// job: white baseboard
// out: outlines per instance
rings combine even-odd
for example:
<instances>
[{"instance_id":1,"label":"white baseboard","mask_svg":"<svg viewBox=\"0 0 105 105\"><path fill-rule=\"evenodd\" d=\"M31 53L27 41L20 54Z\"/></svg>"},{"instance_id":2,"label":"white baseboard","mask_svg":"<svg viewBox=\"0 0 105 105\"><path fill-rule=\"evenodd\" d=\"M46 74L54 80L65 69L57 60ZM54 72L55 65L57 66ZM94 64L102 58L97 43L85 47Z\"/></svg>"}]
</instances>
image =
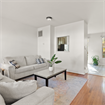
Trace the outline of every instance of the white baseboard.
<instances>
[{"instance_id":1,"label":"white baseboard","mask_svg":"<svg viewBox=\"0 0 105 105\"><path fill-rule=\"evenodd\" d=\"M105 64L100 64L100 63L97 65L102 66L100 65L105 66ZM92 65L94 64L92 63L87 63Z\"/></svg>"},{"instance_id":2,"label":"white baseboard","mask_svg":"<svg viewBox=\"0 0 105 105\"><path fill-rule=\"evenodd\" d=\"M85 73L88 73L88 69L85 69Z\"/></svg>"},{"instance_id":3,"label":"white baseboard","mask_svg":"<svg viewBox=\"0 0 105 105\"><path fill-rule=\"evenodd\" d=\"M84 73L76 71L67 70L67 72L70 72L80 74L85 75L85 71Z\"/></svg>"},{"instance_id":4,"label":"white baseboard","mask_svg":"<svg viewBox=\"0 0 105 105\"><path fill-rule=\"evenodd\" d=\"M105 66L105 64L99 64L99 66Z\"/></svg>"}]
</instances>

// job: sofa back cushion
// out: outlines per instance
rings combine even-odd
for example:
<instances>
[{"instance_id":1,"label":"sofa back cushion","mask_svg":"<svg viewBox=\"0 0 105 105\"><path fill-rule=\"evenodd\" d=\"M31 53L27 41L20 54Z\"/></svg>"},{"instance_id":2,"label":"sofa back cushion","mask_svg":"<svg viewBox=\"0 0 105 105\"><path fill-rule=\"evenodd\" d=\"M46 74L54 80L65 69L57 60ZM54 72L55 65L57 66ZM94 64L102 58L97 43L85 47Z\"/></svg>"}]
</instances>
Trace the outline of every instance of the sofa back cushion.
<instances>
[{"instance_id":1,"label":"sofa back cushion","mask_svg":"<svg viewBox=\"0 0 105 105\"><path fill-rule=\"evenodd\" d=\"M26 61L24 56L18 56L16 57L5 57L4 59L4 63L8 64L9 61L14 60L21 66L26 66Z\"/></svg>"},{"instance_id":2,"label":"sofa back cushion","mask_svg":"<svg viewBox=\"0 0 105 105\"><path fill-rule=\"evenodd\" d=\"M11 104L26 96L31 94L36 91L37 87L37 82L34 80L29 80L31 81L26 81L12 82L0 82L0 92L4 99L6 103L7 104Z\"/></svg>"},{"instance_id":3,"label":"sofa back cushion","mask_svg":"<svg viewBox=\"0 0 105 105\"><path fill-rule=\"evenodd\" d=\"M4 100L2 96L1 95L0 93L0 105L6 105Z\"/></svg>"},{"instance_id":4,"label":"sofa back cushion","mask_svg":"<svg viewBox=\"0 0 105 105\"><path fill-rule=\"evenodd\" d=\"M38 58L42 57L37 55L36 56L34 55L28 55L30 56L25 56L27 65L32 65L38 63L36 62L37 58Z\"/></svg>"},{"instance_id":5,"label":"sofa back cushion","mask_svg":"<svg viewBox=\"0 0 105 105\"><path fill-rule=\"evenodd\" d=\"M28 55L30 56L25 56L27 65L31 65L36 64L36 59L34 55Z\"/></svg>"}]
</instances>

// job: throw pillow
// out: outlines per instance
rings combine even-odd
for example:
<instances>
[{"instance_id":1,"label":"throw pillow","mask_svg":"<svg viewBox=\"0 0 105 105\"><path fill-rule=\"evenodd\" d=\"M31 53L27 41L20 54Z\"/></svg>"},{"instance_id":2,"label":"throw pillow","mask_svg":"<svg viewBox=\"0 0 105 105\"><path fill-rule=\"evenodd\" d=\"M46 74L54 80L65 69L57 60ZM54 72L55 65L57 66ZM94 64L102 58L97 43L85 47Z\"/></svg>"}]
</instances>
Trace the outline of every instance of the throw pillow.
<instances>
[{"instance_id":1,"label":"throw pillow","mask_svg":"<svg viewBox=\"0 0 105 105\"><path fill-rule=\"evenodd\" d=\"M41 63L45 63L43 58L39 58Z\"/></svg>"},{"instance_id":2,"label":"throw pillow","mask_svg":"<svg viewBox=\"0 0 105 105\"><path fill-rule=\"evenodd\" d=\"M0 72L0 81L3 77L3 76Z\"/></svg>"},{"instance_id":3,"label":"throw pillow","mask_svg":"<svg viewBox=\"0 0 105 105\"><path fill-rule=\"evenodd\" d=\"M31 94L36 91L37 87L36 81L35 80L31 80L29 81L23 81L15 82L17 81L13 82L7 82L9 83L5 82L0 82L0 93L3 97L6 103L7 104L11 104L20 99L30 94Z\"/></svg>"},{"instance_id":4,"label":"throw pillow","mask_svg":"<svg viewBox=\"0 0 105 105\"><path fill-rule=\"evenodd\" d=\"M4 100L2 96L0 94L0 105L6 105Z\"/></svg>"},{"instance_id":5,"label":"throw pillow","mask_svg":"<svg viewBox=\"0 0 105 105\"><path fill-rule=\"evenodd\" d=\"M15 60L10 60L12 61L8 61L14 66L15 66L16 70L18 68L20 68L20 64L19 66Z\"/></svg>"},{"instance_id":6,"label":"throw pillow","mask_svg":"<svg viewBox=\"0 0 105 105\"><path fill-rule=\"evenodd\" d=\"M37 64L41 64L41 62L39 58L36 59Z\"/></svg>"}]
</instances>

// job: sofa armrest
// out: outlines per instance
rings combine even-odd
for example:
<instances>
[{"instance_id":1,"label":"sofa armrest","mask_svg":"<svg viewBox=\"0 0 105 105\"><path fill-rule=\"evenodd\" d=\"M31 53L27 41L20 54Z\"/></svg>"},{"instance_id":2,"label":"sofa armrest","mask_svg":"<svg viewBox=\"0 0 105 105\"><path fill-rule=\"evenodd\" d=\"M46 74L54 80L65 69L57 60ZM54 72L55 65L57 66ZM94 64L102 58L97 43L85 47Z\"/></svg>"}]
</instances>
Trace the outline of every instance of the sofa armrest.
<instances>
[{"instance_id":1,"label":"sofa armrest","mask_svg":"<svg viewBox=\"0 0 105 105\"><path fill-rule=\"evenodd\" d=\"M14 75L15 73L15 67L13 65L5 64L2 63L1 66L1 68L5 69L5 72L7 76L13 79L15 79Z\"/></svg>"},{"instance_id":2,"label":"sofa armrest","mask_svg":"<svg viewBox=\"0 0 105 105\"><path fill-rule=\"evenodd\" d=\"M47 59L45 57L44 60L47 65L48 68L49 66L49 64Z\"/></svg>"},{"instance_id":3,"label":"sofa armrest","mask_svg":"<svg viewBox=\"0 0 105 105\"><path fill-rule=\"evenodd\" d=\"M54 101L54 90L48 87L41 87L43 88L39 88L37 91L32 94L27 96L12 104L13 105L53 105Z\"/></svg>"}]
</instances>

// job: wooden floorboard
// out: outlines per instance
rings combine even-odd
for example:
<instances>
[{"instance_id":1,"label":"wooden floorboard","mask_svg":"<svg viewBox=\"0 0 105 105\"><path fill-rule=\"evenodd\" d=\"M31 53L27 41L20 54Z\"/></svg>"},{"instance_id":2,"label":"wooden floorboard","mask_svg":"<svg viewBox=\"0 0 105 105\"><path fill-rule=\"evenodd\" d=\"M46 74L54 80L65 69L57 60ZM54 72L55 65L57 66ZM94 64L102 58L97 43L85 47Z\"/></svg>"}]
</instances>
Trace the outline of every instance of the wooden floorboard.
<instances>
[{"instance_id":1,"label":"wooden floorboard","mask_svg":"<svg viewBox=\"0 0 105 105\"><path fill-rule=\"evenodd\" d=\"M105 105L105 77L92 75L88 74L83 75L72 73L67 73L68 75L80 77L88 79L87 80L87 81L80 91L71 103L70 105ZM26 78L26 80L28 79L32 80L30 79L34 79L32 75L30 78Z\"/></svg>"},{"instance_id":2,"label":"wooden floorboard","mask_svg":"<svg viewBox=\"0 0 105 105\"><path fill-rule=\"evenodd\" d=\"M77 95L70 105L105 105L105 77L100 76L90 75L89 74L83 75L72 73L68 73L68 75L76 76L78 77L82 77L87 79L87 81L83 87Z\"/></svg>"}]
</instances>

